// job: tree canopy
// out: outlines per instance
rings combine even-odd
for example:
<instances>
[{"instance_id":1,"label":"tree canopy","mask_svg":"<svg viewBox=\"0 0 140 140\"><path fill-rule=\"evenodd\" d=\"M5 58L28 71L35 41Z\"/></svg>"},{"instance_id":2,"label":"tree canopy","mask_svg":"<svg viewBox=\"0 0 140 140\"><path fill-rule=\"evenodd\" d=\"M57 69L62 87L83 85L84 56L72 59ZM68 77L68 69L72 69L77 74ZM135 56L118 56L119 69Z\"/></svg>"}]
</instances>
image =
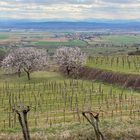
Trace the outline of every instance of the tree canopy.
<instances>
[{"instance_id":1,"label":"tree canopy","mask_svg":"<svg viewBox=\"0 0 140 140\"><path fill-rule=\"evenodd\" d=\"M14 50L11 51L5 58L2 62L2 66L4 69L11 70L17 72L19 76L22 71L26 72L29 80L30 80L30 73L33 71L41 69L48 64L48 57L47 50L43 49L39 49L31 47L28 47L24 48L18 48Z\"/></svg>"},{"instance_id":2,"label":"tree canopy","mask_svg":"<svg viewBox=\"0 0 140 140\"><path fill-rule=\"evenodd\" d=\"M71 74L70 73L70 72L75 71L75 74L78 69L79 68L84 64L86 60L86 56L85 53L82 52L80 48L76 47L75 48L69 47L61 47L63 48L58 48L55 55L56 60L60 67L65 71L66 71L67 75Z\"/></svg>"}]
</instances>

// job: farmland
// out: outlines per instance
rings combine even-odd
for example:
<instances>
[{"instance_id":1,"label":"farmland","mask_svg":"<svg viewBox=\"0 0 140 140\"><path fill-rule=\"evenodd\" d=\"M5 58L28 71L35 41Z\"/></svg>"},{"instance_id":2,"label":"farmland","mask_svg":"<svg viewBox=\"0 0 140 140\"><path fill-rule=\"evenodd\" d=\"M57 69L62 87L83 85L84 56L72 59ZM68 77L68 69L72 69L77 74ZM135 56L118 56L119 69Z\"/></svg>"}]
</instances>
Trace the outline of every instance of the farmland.
<instances>
[{"instance_id":1,"label":"farmland","mask_svg":"<svg viewBox=\"0 0 140 140\"><path fill-rule=\"evenodd\" d=\"M50 32L1 32L0 35L1 40L0 41L1 47L5 47L6 48L9 46L21 46L21 44L25 46L29 46L42 47L52 50L52 48L56 48L62 46L77 46L82 47L83 51L84 51L91 55L104 55L102 54L109 55L114 55L125 54L129 52L130 51L134 51L136 50L136 46L140 46L137 44L139 44L140 36L138 35L133 34L127 35L100 35L100 36L93 33L94 34L88 33L82 33L64 32L60 33Z\"/></svg>"},{"instance_id":2,"label":"farmland","mask_svg":"<svg viewBox=\"0 0 140 140\"><path fill-rule=\"evenodd\" d=\"M111 84L94 79L90 80L82 78L74 78L63 75L55 66L43 71L38 71L31 73L31 79L29 82L24 72L20 78L15 74L7 74L4 70L0 69L0 140L3 140L9 137L10 140L18 138L18 139L22 139L21 128L19 124L17 113L13 112L13 107L18 105L22 102L25 106L30 106L31 109L28 114L29 129L30 129L32 139L51 140L67 140L75 139L83 140L87 139L92 140L95 136L93 128L82 115L82 111L95 111L100 113L99 120L100 118L100 128L104 135L108 139L139 139L140 115L139 109L140 105L140 91L124 87L123 85ZM86 52L88 58L85 66L92 68L98 68L103 70L107 70L119 73L131 74L135 74L139 75L140 69L140 57L136 55L129 56L127 52L136 51L140 39L139 35L104 35L98 36L85 33L81 34L68 32L59 33L49 32L14 32L6 33L0 33L0 42L1 50L5 52L11 49L21 47L27 47L29 46L47 49L51 56L53 55L57 48L61 46L74 47L76 46L80 47L82 51ZM89 40L85 37L89 35L93 36ZM71 33L75 37L71 38Z\"/></svg>"},{"instance_id":3,"label":"farmland","mask_svg":"<svg viewBox=\"0 0 140 140\"><path fill-rule=\"evenodd\" d=\"M105 35L107 36L96 37L91 39L91 40L88 42L92 44L93 43L102 42L116 44L120 45L121 44L131 45L135 43L138 44L136 43L140 43L140 36L138 35Z\"/></svg>"},{"instance_id":4,"label":"farmland","mask_svg":"<svg viewBox=\"0 0 140 140\"><path fill-rule=\"evenodd\" d=\"M79 40L72 40L70 41L66 41L68 42L63 41L65 42L61 41L57 42L53 41L55 42L49 42L51 41L45 42L46 41L42 42L44 41L41 42L41 41L33 43L36 45L47 46L82 46L80 47L88 45L83 41Z\"/></svg>"}]
</instances>

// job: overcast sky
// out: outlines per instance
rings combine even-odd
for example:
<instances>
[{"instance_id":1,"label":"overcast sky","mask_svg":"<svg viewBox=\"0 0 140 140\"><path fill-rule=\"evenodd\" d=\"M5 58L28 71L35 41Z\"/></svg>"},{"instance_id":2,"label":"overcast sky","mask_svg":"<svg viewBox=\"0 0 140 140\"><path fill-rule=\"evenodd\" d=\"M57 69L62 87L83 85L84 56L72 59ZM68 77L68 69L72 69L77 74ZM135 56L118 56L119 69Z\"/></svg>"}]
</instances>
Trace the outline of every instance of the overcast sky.
<instances>
[{"instance_id":1,"label":"overcast sky","mask_svg":"<svg viewBox=\"0 0 140 140\"><path fill-rule=\"evenodd\" d=\"M140 0L0 0L0 19L7 19L11 18L16 19L26 19L45 20L81 20L102 19L140 19Z\"/></svg>"}]
</instances>

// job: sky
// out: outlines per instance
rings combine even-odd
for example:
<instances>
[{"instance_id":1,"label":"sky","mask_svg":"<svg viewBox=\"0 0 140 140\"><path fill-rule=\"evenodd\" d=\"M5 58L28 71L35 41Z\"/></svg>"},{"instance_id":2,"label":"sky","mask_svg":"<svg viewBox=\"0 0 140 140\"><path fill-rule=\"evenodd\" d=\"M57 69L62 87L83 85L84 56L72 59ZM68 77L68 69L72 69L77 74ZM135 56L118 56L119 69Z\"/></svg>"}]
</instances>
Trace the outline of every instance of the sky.
<instances>
[{"instance_id":1,"label":"sky","mask_svg":"<svg viewBox=\"0 0 140 140\"><path fill-rule=\"evenodd\" d=\"M40 20L56 20L69 21L73 20L77 21L81 20L83 21L95 19L99 19L124 20L140 20L140 0L0 0L0 19L19 19Z\"/></svg>"}]
</instances>

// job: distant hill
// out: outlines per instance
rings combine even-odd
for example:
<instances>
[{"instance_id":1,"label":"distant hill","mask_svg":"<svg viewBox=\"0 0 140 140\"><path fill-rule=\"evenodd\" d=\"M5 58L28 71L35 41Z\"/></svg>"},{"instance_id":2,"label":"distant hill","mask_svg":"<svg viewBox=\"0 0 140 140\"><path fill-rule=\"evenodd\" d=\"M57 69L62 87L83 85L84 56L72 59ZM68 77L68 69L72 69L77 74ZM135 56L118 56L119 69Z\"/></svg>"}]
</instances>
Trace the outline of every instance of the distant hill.
<instances>
[{"instance_id":1,"label":"distant hill","mask_svg":"<svg viewBox=\"0 0 140 140\"><path fill-rule=\"evenodd\" d=\"M0 24L0 29L27 29L46 30L64 30L68 29L75 30L83 30L100 29L118 30L127 30L125 31L131 30L136 31L140 31L140 21L99 21L81 22L66 22L62 21L56 22L51 21L53 22L34 21L18 20L17 21L13 20L9 20L3 21L1 19Z\"/></svg>"}]
</instances>

